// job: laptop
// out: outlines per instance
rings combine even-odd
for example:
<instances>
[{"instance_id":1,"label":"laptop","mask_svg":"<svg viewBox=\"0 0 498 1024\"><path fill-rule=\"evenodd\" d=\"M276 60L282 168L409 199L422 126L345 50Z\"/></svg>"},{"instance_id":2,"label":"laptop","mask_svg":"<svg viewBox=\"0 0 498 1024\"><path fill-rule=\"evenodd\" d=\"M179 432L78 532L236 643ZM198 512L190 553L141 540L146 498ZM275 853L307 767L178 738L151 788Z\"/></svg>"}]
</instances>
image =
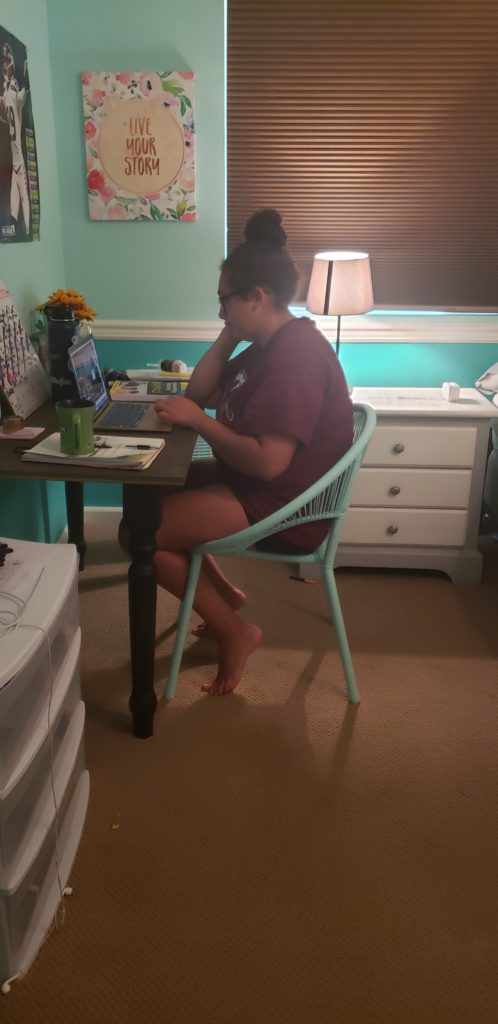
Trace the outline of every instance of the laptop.
<instances>
[{"instance_id":1,"label":"laptop","mask_svg":"<svg viewBox=\"0 0 498 1024\"><path fill-rule=\"evenodd\" d=\"M79 397L93 401L95 406L94 423L95 428L102 431L131 433L136 431L146 433L169 432L172 428L159 420L153 402L127 401L113 402L109 399L93 337L89 336L86 340L72 347L68 352L69 360L74 376ZM171 381L171 394L179 392L178 381Z\"/></svg>"}]
</instances>

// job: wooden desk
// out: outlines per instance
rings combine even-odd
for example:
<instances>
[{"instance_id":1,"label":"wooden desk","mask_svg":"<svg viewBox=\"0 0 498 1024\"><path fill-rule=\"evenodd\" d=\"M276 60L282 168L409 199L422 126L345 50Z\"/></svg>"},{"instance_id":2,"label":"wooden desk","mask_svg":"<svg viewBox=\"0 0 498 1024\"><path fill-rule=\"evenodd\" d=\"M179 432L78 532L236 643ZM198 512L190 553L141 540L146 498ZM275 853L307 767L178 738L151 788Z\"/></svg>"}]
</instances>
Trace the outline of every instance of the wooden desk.
<instances>
[{"instance_id":1,"label":"wooden desk","mask_svg":"<svg viewBox=\"0 0 498 1024\"><path fill-rule=\"evenodd\" d=\"M73 543L78 532L82 541L83 535L81 487L86 482L123 484L123 512L130 535L131 562L128 574L129 616L132 686L129 702L135 737L146 738L153 734L153 718L157 703L154 687L155 631L156 621L156 577L153 562L155 547L154 535L159 522L160 508L160 488L166 485L177 486L184 483L190 465L196 434L188 429L175 427L171 434L166 435L166 447L148 469L142 471L63 465L23 461L17 449L37 444L41 436L25 443L18 439L0 441L0 479L60 480L65 482L69 519L73 508L73 520L69 526L69 540ZM48 434L58 429L54 405L49 402L33 414L27 422L32 426L44 426ZM80 509L82 522L77 523Z\"/></svg>"}]
</instances>

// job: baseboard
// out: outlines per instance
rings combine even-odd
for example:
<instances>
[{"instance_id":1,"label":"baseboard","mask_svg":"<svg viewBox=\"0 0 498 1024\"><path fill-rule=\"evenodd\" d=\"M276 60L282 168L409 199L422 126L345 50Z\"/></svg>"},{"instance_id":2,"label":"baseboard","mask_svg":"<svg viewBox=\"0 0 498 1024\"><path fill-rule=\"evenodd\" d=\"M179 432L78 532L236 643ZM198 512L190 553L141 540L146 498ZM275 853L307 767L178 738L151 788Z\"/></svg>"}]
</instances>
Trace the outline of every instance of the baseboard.
<instances>
[{"instance_id":1,"label":"baseboard","mask_svg":"<svg viewBox=\"0 0 498 1024\"><path fill-rule=\"evenodd\" d=\"M122 517L122 509L116 506L104 507L92 507L86 506L84 512L84 518L85 526L90 525L94 525L105 526L105 528L113 529L117 533L118 527ZM66 543L68 536L67 524L57 539L57 543Z\"/></svg>"}]
</instances>

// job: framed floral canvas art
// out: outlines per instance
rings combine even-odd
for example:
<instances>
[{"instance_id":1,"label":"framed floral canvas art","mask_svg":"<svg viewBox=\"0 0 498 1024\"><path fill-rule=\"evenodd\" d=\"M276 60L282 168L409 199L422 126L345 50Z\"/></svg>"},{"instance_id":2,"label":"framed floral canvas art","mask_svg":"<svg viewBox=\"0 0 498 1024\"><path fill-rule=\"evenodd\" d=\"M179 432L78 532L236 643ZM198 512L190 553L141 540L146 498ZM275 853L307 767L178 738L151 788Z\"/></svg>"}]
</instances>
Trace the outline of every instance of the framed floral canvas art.
<instances>
[{"instance_id":1,"label":"framed floral canvas art","mask_svg":"<svg viewBox=\"0 0 498 1024\"><path fill-rule=\"evenodd\" d=\"M192 71L156 72L106 72L88 71L81 74L82 79L89 215L91 220L193 221L196 215L195 192L195 163L194 76Z\"/></svg>"}]
</instances>

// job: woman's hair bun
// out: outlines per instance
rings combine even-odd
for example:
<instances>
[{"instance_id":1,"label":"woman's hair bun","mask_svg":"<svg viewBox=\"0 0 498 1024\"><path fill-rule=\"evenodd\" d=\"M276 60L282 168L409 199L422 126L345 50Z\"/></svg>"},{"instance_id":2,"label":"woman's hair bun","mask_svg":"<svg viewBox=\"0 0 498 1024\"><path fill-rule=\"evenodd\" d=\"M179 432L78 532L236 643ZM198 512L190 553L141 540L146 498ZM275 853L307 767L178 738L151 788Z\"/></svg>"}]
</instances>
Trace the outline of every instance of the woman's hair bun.
<instances>
[{"instance_id":1,"label":"woman's hair bun","mask_svg":"<svg viewBox=\"0 0 498 1024\"><path fill-rule=\"evenodd\" d=\"M286 233L282 226L282 219L277 210L270 208L263 208L252 215L247 222L245 228L245 238L246 242L254 244L263 244L274 250L282 249L285 247L287 239Z\"/></svg>"}]
</instances>

